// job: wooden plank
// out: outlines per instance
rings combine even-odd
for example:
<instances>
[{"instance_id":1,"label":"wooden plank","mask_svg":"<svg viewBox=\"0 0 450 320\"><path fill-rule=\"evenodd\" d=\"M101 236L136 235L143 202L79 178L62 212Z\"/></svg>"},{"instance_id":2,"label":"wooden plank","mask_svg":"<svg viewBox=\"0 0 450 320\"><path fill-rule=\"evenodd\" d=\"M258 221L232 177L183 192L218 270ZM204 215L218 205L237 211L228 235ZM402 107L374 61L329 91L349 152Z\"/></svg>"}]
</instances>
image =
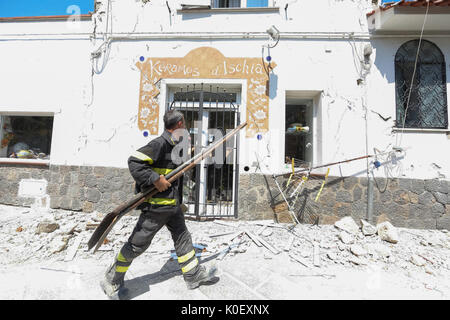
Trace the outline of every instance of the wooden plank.
<instances>
[{"instance_id":1,"label":"wooden plank","mask_svg":"<svg viewBox=\"0 0 450 320\"><path fill-rule=\"evenodd\" d=\"M275 254L279 254L280 252L279 250L274 247L265 240L261 238L258 237L258 240L268 249Z\"/></svg>"},{"instance_id":2,"label":"wooden plank","mask_svg":"<svg viewBox=\"0 0 450 320\"><path fill-rule=\"evenodd\" d=\"M320 249L319 244L315 243L313 247L313 262L314 266L320 267Z\"/></svg>"},{"instance_id":3,"label":"wooden plank","mask_svg":"<svg viewBox=\"0 0 450 320\"><path fill-rule=\"evenodd\" d=\"M284 248L284 251L290 251L290 249L292 246L295 239L296 238L292 235L290 235L290 237Z\"/></svg>"},{"instance_id":4,"label":"wooden plank","mask_svg":"<svg viewBox=\"0 0 450 320\"><path fill-rule=\"evenodd\" d=\"M263 226L259 228L256 232L256 235L260 235L267 227L267 225L263 225Z\"/></svg>"},{"instance_id":5,"label":"wooden plank","mask_svg":"<svg viewBox=\"0 0 450 320\"><path fill-rule=\"evenodd\" d=\"M311 265L302 258L295 254L291 253L289 253L289 256L296 261L309 268L311 268Z\"/></svg>"},{"instance_id":6,"label":"wooden plank","mask_svg":"<svg viewBox=\"0 0 450 320\"><path fill-rule=\"evenodd\" d=\"M245 229L244 231L257 246L260 247L262 246L261 242L258 240L256 236L247 230Z\"/></svg>"},{"instance_id":7,"label":"wooden plank","mask_svg":"<svg viewBox=\"0 0 450 320\"><path fill-rule=\"evenodd\" d=\"M268 249L275 254L279 254L281 252L271 245L266 241L258 236L257 236L254 234L253 234L247 230L245 230L245 231L250 238L258 245L258 242L262 245L266 247Z\"/></svg>"},{"instance_id":8,"label":"wooden plank","mask_svg":"<svg viewBox=\"0 0 450 320\"><path fill-rule=\"evenodd\" d=\"M81 235L76 238L74 243L72 245L68 250L65 257L64 261L72 261L78 250L81 243L83 239L83 235L82 237Z\"/></svg>"}]
</instances>

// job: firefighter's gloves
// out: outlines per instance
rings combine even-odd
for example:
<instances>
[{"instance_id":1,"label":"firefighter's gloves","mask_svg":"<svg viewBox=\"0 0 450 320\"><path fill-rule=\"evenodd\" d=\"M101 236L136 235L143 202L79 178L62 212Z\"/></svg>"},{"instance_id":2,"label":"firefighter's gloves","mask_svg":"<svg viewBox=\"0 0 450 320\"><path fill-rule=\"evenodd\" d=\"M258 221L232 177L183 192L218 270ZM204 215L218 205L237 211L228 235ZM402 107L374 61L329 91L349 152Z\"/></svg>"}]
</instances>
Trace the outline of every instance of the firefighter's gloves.
<instances>
[{"instance_id":1,"label":"firefighter's gloves","mask_svg":"<svg viewBox=\"0 0 450 320\"><path fill-rule=\"evenodd\" d=\"M154 182L154 184L158 191L161 192L166 191L169 187L170 189L171 185L170 182L167 181L164 175L160 175L159 179Z\"/></svg>"}]
</instances>

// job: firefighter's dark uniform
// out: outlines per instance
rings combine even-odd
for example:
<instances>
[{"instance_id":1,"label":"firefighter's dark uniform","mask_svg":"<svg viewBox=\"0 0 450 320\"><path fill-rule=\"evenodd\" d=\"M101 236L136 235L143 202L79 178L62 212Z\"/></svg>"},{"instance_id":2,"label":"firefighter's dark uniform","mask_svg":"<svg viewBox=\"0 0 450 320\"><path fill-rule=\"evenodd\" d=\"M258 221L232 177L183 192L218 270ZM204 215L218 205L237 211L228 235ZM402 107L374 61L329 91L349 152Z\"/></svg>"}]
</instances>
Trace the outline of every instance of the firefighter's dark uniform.
<instances>
[{"instance_id":1,"label":"firefighter's dark uniform","mask_svg":"<svg viewBox=\"0 0 450 320\"><path fill-rule=\"evenodd\" d=\"M157 194L138 207L142 212L136 225L126 244L121 249L114 264L115 272L113 281L122 280L125 273L133 260L147 249L156 233L165 225L166 225L171 234L180 266L185 280L195 277L199 269L199 265L192 242L191 236L185 225L185 219L180 207L182 198L181 193L182 183L180 179L171 183L171 186L167 190ZM128 159L129 170L136 183L136 191L139 192L148 188L152 187L153 183L163 175L170 173L176 166L171 159L171 153L175 143L170 132L165 130L163 134L136 151Z\"/></svg>"}]
</instances>

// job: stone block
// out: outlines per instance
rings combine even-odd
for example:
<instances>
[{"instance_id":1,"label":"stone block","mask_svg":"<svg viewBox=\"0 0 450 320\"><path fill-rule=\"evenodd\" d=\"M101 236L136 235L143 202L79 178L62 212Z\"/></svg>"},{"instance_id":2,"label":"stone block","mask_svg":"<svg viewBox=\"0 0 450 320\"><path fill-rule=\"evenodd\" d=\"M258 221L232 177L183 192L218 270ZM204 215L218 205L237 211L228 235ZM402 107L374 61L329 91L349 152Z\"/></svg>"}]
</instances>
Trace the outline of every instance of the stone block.
<instances>
[{"instance_id":1,"label":"stone block","mask_svg":"<svg viewBox=\"0 0 450 320\"><path fill-rule=\"evenodd\" d=\"M357 200L359 201L354 201L351 205L351 214L354 218L358 218L356 220L360 219L365 217L367 213L367 201L363 200Z\"/></svg>"},{"instance_id":2,"label":"stone block","mask_svg":"<svg viewBox=\"0 0 450 320\"><path fill-rule=\"evenodd\" d=\"M361 200L362 194L362 189L358 186L360 185L356 185L353 189L353 201L356 201Z\"/></svg>"},{"instance_id":3,"label":"stone block","mask_svg":"<svg viewBox=\"0 0 450 320\"><path fill-rule=\"evenodd\" d=\"M94 211L94 204L92 202L86 201L84 201L82 207L82 211L85 212L89 213Z\"/></svg>"},{"instance_id":4,"label":"stone block","mask_svg":"<svg viewBox=\"0 0 450 320\"><path fill-rule=\"evenodd\" d=\"M413 192L409 191L408 192L408 196L410 200L410 203L414 204L418 204L419 195Z\"/></svg>"},{"instance_id":5,"label":"stone block","mask_svg":"<svg viewBox=\"0 0 450 320\"><path fill-rule=\"evenodd\" d=\"M428 205L426 206L431 206L435 200L433 194L430 192L426 191L420 194L419 195L418 200L419 204Z\"/></svg>"},{"instance_id":6,"label":"stone block","mask_svg":"<svg viewBox=\"0 0 450 320\"><path fill-rule=\"evenodd\" d=\"M397 243L399 239L398 233L396 228L395 228L390 222L386 221L376 225L378 235L379 235L380 239L391 243Z\"/></svg>"},{"instance_id":7,"label":"stone block","mask_svg":"<svg viewBox=\"0 0 450 320\"><path fill-rule=\"evenodd\" d=\"M446 213L446 214L437 219L437 223L436 225L437 229L445 229L450 231L450 214L448 213Z\"/></svg>"},{"instance_id":8,"label":"stone block","mask_svg":"<svg viewBox=\"0 0 450 320\"><path fill-rule=\"evenodd\" d=\"M388 216L389 215L383 214L382 214L378 216L377 219L376 223L377 225L387 221L390 222L390 220Z\"/></svg>"},{"instance_id":9,"label":"stone block","mask_svg":"<svg viewBox=\"0 0 450 320\"><path fill-rule=\"evenodd\" d=\"M98 178L97 181L97 186L98 190L102 193L105 193L110 192L114 190L111 185L111 181L103 178Z\"/></svg>"},{"instance_id":10,"label":"stone block","mask_svg":"<svg viewBox=\"0 0 450 320\"><path fill-rule=\"evenodd\" d=\"M379 192L379 200L384 203L386 203L392 201L392 194L390 190L386 190L383 192Z\"/></svg>"},{"instance_id":11,"label":"stone block","mask_svg":"<svg viewBox=\"0 0 450 320\"><path fill-rule=\"evenodd\" d=\"M101 213L107 213L113 210L114 208L114 207L111 203L99 202L94 203L94 210Z\"/></svg>"},{"instance_id":12,"label":"stone block","mask_svg":"<svg viewBox=\"0 0 450 320\"><path fill-rule=\"evenodd\" d=\"M392 179L391 177L390 179L388 179L387 189L388 189L393 192L394 191L395 191L399 189L399 182L397 178Z\"/></svg>"},{"instance_id":13,"label":"stone block","mask_svg":"<svg viewBox=\"0 0 450 320\"><path fill-rule=\"evenodd\" d=\"M409 203L410 201L410 199L408 195L408 192L403 190L397 190L392 193L393 201L398 204L400 205L404 205Z\"/></svg>"},{"instance_id":14,"label":"stone block","mask_svg":"<svg viewBox=\"0 0 450 320\"><path fill-rule=\"evenodd\" d=\"M411 191L417 194L421 194L425 191L424 184L424 180L418 179L412 179L411 182L411 187L410 191Z\"/></svg>"},{"instance_id":15,"label":"stone block","mask_svg":"<svg viewBox=\"0 0 450 320\"><path fill-rule=\"evenodd\" d=\"M81 166L80 169L80 174L89 174L93 173L93 167L87 166Z\"/></svg>"},{"instance_id":16,"label":"stone block","mask_svg":"<svg viewBox=\"0 0 450 320\"><path fill-rule=\"evenodd\" d=\"M31 178L34 179L42 179L43 177L43 169L32 169L31 172Z\"/></svg>"},{"instance_id":17,"label":"stone block","mask_svg":"<svg viewBox=\"0 0 450 320\"><path fill-rule=\"evenodd\" d=\"M346 216L348 217L345 217L336 222L335 222L334 226L337 228L345 231L352 234L358 234L359 232L359 226L351 216Z\"/></svg>"},{"instance_id":18,"label":"stone block","mask_svg":"<svg viewBox=\"0 0 450 320\"><path fill-rule=\"evenodd\" d=\"M90 174L86 176L85 182L85 186L89 188L92 188L97 186L98 180L96 176Z\"/></svg>"},{"instance_id":19,"label":"stone block","mask_svg":"<svg viewBox=\"0 0 450 320\"><path fill-rule=\"evenodd\" d=\"M256 203L258 199L258 194L257 190L254 189L250 190L247 194L247 201L251 202Z\"/></svg>"},{"instance_id":20,"label":"stone block","mask_svg":"<svg viewBox=\"0 0 450 320\"><path fill-rule=\"evenodd\" d=\"M30 179L31 177L31 173L28 171L21 171L23 172L19 172L18 177L17 177L19 181L23 179Z\"/></svg>"},{"instance_id":21,"label":"stone block","mask_svg":"<svg viewBox=\"0 0 450 320\"><path fill-rule=\"evenodd\" d=\"M444 180L440 180L440 183L437 191L445 194L449 194L450 192L450 181Z\"/></svg>"},{"instance_id":22,"label":"stone block","mask_svg":"<svg viewBox=\"0 0 450 320\"><path fill-rule=\"evenodd\" d=\"M51 183L55 183L59 184L62 183L62 177L59 172L51 172L50 175L50 181Z\"/></svg>"},{"instance_id":23,"label":"stone block","mask_svg":"<svg viewBox=\"0 0 450 320\"><path fill-rule=\"evenodd\" d=\"M326 187L329 188L335 192L342 187L342 184L343 178L329 177L328 180L327 184L326 182Z\"/></svg>"},{"instance_id":24,"label":"stone block","mask_svg":"<svg viewBox=\"0 0 450 320\"><path fill-rule=\"evenodd\" d=\"M433 218L437 218L444 214L445 212L445 205L444 205L440 203L436 203L432 205L431 210L431 215Z\"/></svg>"},{"instance_id":25,"label":"stone block","mask_svg":"<svg viewBox=\"0 0 450 320\"><path fill-rule=\"evenodd\" d=\"M126 201L127 201L127 194L125 192L121 191L117 191L113 193L111 197L112 198L112 202L116 204L120 204Z\"/></svg>"},{"instance_id":26,"label":"stone block","mask_svg":"<svg viewBox=\"0 0 450 320\"><path fill-rule=\"evenodd\" d=\"M80 186L75 184L76 185L70 185L67 192L67 195L73 198L80 198L82 192L81 191Z\"/></svg>"},{"instance_id":27,"label":"stone block","mask_svg":"<svg viewBox=\"0 0 450 320\"><path fill-rule=\"evenodd\" d=\"M51 174L50 170L46 169L48 170L43 170L42 173L42 178L49 182L50 180Z\"/></svg>"},{"instance_id":28,"label":"stone block","mask_svg":"<svg viewBox=\"0 0 450 320\"><path fill-rule=\"evenodd\" d=\"M99 190L98 190L94 188L88 188L85 193L85 196L88 201L95 203L97 203L100 199L102 195Z\"/></svg>"},{"instance_id":29,"label":"stone block","mask_svg":"<svg viewBox=\"0 0 450 320\"><path fill-rule=\"evenodd\" d=\"M424 219L429 211L429 207L426 206L422 204L410 204L409 207L409 219Z\"/></svg>"},{"instance_id":30,"label":"stone block","mask_svg":"<svg viewBox=\"0 0 450 320\"><path fill-rule=\"evenodd\" d=\"M351 191L358 182L358 179L354 177L345 177L343 181L343 187L346 191L347 190Z\"/></svg>"},{"instance_id":31,"label":"stone block","mask_svg":"<svg viewBox=\"0 0 450 320\"><path fill-rule=\"evenodd\" d=\"M432 193L435 199L438 203L443 204L443 205L448 204L448 200L449 200L448 194L443 193L439 192L434 192Z\"/></svg>"},{"instance_id":32,"label":"stone block","mask_svg":"<svg viewBox=\"0 0 450 320\"><path fill-rule=\"evenodd\" d=\"M65 173L63 180L63 183L69 185L71 184L71 172L67 172L69 173Z\"/></svg>"},{"instance_id":33,"label":"stone block","mask_svg":"<svg viewBox=\"0 0 450 320\"><path fill-rule=\"evenodd\" d=\"M44 221L39 223L36 230L36 234L47 233L51 233L53 232L60 227L59 224L46 221Z\"/></svg>"},{"instance_id":34,"label":"stone block","mask_svg":"<svg viewBox=\"0 0 450 320\"><path fill-rule=\"evenodd\" d=\"M430 179L424 181L424 186L425 190L432 192L436 192L440 190L440 181L437 179Z\"/></svg>"},{"instance_id":35,"label":"stone block","mask_svg":"<svg viewBox=\"0 0 450 320\"><path fill-rule=\"evenodd\" d=\"M407 227L409 228L420 229L436 229L437 225L437 220L435 219L425 218L427 219L408 219L408 223Z\"/></svg>"},{"instance_id":36,"label":"stone block","mask_svg":"<svg viewBox=\"0 0 450 320\"><path fill-rule=\"evenodd\" d=\"M72 199L71 208L71 210L75 211L79 211L82 210L83 206L82 202L78 199Z\"/></svg>"},{"instance_id":37,"label":"stone block","mask_svg":"<svg viewBox=\"0 0 450 320\"><path fill-rule=\"evenodd\" d=\"M66 174L71 172L71 170L70 166L67 166L63 165L65 166L60 166L60 172L62 175L66 175Z\"/></svg>"},{"instance_id":38,"label":"stone block","mask_svg":"<svg viewBox=\"0 0 450 320\"><path fill-rule=\"evenodd\" d=\"M353 197L351 193L349 191L345 190L338 190L336 193L336 201L339 202L349 203L353 202Z\"/></svg>"},{"instance_id":39,"label":"stone block","mask_svg":"<svg viewBox=\"0 0 450 320\"><path fill-rule=\"evenodd\" d=\"M50 208L55 209L60 207L60 197L56 196L51 196L50 199Z\"/></svg>"},{"instance_id":40,"label":"stone block","mask_svg":"<svg viewBox=\"0 0 450 320\"><path fill-rule=\"evenodd\" d=\"M98 177L104 177L105 175L106 169L108 168L104 167L94 167L93 170L94 175Z\"/></svg>"},{"instance_id":41,"label":"stone block","mask_svg":"<svg viewBox=\"0 0 450 320\"><path fill-rule=\"evenodd\" d=\"M70 175L70 183L73 184L79 184L79 173L77 172L71 172Z\"/></svg>"},{"instance_id":42,"label":"stone block","mask_svg":"<svg viewBox=\"0 0 450 320\"><path fill-rule=\"evenodd\" d=\"M409 191L411 190L411 179L400 178L399 180L398 178L398 187L400 190Z\"/></svg>"},{"instance_id":43,"label":"stone block","mask_svg":"<svg viewBox=\"0 0 450 320\"><path fill-rule=\"evenodd\" d=\"M363 187L367 187L368 185L368 181L367 177L361 177L357 180L359 180L359 185Z\"/></svg>"},{"instance_id":44,"label":"stone block","mask_svg":"<svg viewBox=\"0 0 450 320\"><path fill-rule=\"evenodd\" d=\"M69 170L70 172L74 172L78 173L80 170L80 166L72 165L74 166L69 166Z\"/></svg>"},{"instance_id":45,"label":"stone block","mask_svg":"<svg viewBox=\"0 0 450 320\"><path fill-rule=\"evenodd\" d=\"M67 210L71 210L72 206L72 198L71 198L68 196L62 196L60 199L60 208Z\"/></svg>"},{"instance_id":46,"label":"stone block","mask_svg":"<svg viewBox=\"0 0 450 320\"><path fill-rule=\"evenodd\" d=\"M67 195L68 191L68 185L64 184L62 184L61 186L60 184L59 190L59 194L60 196L64 196Z\"/></svg>"},{"instance_id":47,"label":"stone block","mask_svg":"<svg viewBox=\"0 0 450 320\"><path fill-rule=\"evenodd\" d=\"M124 181L119 177L113 177L110 181L110 185L112 190L118 190L122 189L124 185Z\"/></svg>"},{"instance_id":48,"label":"stone block","mask_svg":"<svg viewBox=\"0 0 450 320\"><path fill-rule=\"evenodd\" d=\"M117 170L116 168L108 167L104 169L104 175L103 177L108 180L112 180L117 176L118 176Z\"/></svg>"},{"instance_id":49,"label":"stone block","mask_svg":"<svg viewBox=\"0 0 450 320\"><path fill-rule=\"evenodd\" d=\"M336 216L332 215L322 215L319 220L320 224L329 225L335 224L340 218Z\"/></svg>"}]
</instances>

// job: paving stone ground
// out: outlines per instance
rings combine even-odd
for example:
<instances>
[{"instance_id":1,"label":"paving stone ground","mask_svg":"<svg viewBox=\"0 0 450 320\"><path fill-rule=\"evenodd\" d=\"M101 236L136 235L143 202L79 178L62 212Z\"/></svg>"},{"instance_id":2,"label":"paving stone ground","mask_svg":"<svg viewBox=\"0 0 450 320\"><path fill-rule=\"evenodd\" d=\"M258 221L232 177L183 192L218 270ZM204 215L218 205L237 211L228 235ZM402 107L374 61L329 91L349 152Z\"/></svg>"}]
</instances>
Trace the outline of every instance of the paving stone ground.
<instances>
[{"instance_id":1,"label":"paving stone ground","mask_svg":"<svg viewBox=\"0 0 450 320\"><path fill-rule=\"evenodd\" d=\"M128 271L125 284L129 291L128 300L252 300L369 299L439 299L446 300L450 298L450 282L448 233L436 230L416 230L399 228L400 239L398 244L381 243L391 250L393 259L384 259L368 256L361 258L364 263L359 265L350 262L353 256L348 247L340 242L337 229L333 226L296 226L297 237L292 249L311 265L307 267L289 257L289 252L282 250L290 236L286 229L271 226L264 239L282 251L275 255L263 246L258 248L249 238L243 237L245 243L242 250L229 253L221 260L217 259L219 254L227 244L221 244L222 237L208 237L214 233L233 232L244 228L256 233L264 223L270 225L271 221L227 221L225 225L215 222L186 221L196 243L205 243L211 252L199 260L203 265L218 267L220 280L217 284L192 290L187 290L176 261L169 257L172 246L169 232L165 228L158 234L148 251L135 260ZM58 216L59 229L43 236L35 235L33 227L43 219L42 212L23 212L32 209L22 207L0 206L0 252L3 258L0 264L0 300L102 300L107 299L99 287L99 282L129 232L129 225L110 234L111 246L105 245L106 250L95 253L85 251L86 238L71 261L63 261L70 247L80 235L90 235L93 231L84 229L94 216L80 217L68 211L54 210L50 214ZM58 253L50 254L47 242L59 238L69 223L76 220L79 230L68 239L66 247ZM313 266L312 247L305 238L320 243L320 267ZM429 259L424 266L418 266L409 261L411 252L417 252ZM360 235L356 238L362 246L371 241L378 243L382 241L373 236L369 238ZM334 260L327 258L327 252L333 252L339 257ZM132 229L136 217L129 217ZM20 224L25 230L16 231ZM412 248L410 253L404 248ZM76 217L71 220L64 217Z\"/></svg>"}]
</instances>

